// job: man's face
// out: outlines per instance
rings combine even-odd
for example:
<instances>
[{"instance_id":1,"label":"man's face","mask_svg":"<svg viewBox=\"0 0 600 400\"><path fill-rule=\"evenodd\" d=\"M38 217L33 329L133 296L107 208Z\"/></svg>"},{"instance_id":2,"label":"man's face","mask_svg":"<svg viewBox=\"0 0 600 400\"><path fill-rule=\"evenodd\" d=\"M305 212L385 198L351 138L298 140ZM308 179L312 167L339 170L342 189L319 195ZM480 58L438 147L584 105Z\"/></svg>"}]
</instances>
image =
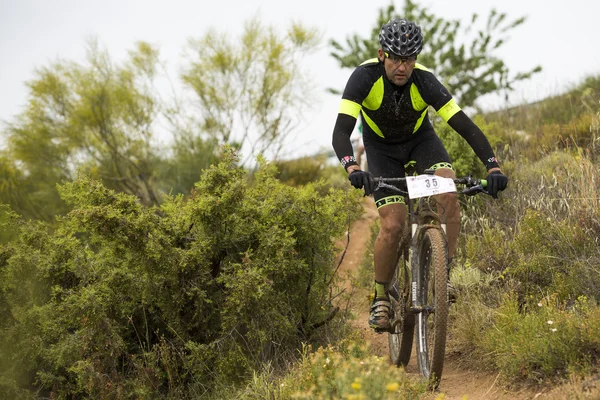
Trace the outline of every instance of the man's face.
<instances>
[{"instance_id":1,"label":"man's face","mask_svg":"<svg viewBox=\"0 0 600 400\"><path fill-rule=\"evenodd\" d=\"M401 57L391 53L386 53L380 48L378 51L379 59L383 61L387 78L393 83L398 86L406 84L414 69L416 61L416 56L406 57Z\"/></svg>"}]
</instances>

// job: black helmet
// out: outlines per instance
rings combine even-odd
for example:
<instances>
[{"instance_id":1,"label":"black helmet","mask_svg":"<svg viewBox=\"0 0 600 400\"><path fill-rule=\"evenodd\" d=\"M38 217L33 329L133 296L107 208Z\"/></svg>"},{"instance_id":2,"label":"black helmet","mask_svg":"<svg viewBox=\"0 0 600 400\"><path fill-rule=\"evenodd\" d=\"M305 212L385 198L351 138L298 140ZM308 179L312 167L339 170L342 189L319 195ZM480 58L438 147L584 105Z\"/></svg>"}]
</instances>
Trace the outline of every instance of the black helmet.
<instances>
[{"instance_id":1,"label":"black helmet","mask_svg":"<svg viewBox=\"0 0 600 400\"><path fill-rule=\"evenodd\" d=\"M420 27L413 22L403 19L397 18L383 25L379 34L379 40L381 47L384 51L393 53L400 56L416 56L421 52L423 45L423 35Z\"/></svg>"}]
</instances>

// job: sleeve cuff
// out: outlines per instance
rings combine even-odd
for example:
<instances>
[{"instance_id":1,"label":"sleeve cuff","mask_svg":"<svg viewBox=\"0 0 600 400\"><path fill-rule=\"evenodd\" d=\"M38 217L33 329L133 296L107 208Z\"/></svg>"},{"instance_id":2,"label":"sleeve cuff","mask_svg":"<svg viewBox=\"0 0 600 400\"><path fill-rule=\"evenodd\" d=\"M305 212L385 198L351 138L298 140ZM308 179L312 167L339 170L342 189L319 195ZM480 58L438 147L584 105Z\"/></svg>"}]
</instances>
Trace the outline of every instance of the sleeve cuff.
<instances>
[{"instance_id":1,"label":"sleeve cuff","mask_svg":"<svg viewBox=\"0 0 600 400\"><path fill-rule=\"evenodd\" d=\"M358 164L354 156L346 156L339 160L344 168L346 168L352 165L358 165Z\"/></svg>"},{"instance_id":2,"label":"sleeve cuff","mask_svg":"<svg viewBox=\"0 0 600 400\"><path fill-rule=\"evenodd\" d=\"M488 170L492 168L496 168L500 166L496 157L491 157L486 160L485 165L487 169Z\"/></svg>"}]
</instances>

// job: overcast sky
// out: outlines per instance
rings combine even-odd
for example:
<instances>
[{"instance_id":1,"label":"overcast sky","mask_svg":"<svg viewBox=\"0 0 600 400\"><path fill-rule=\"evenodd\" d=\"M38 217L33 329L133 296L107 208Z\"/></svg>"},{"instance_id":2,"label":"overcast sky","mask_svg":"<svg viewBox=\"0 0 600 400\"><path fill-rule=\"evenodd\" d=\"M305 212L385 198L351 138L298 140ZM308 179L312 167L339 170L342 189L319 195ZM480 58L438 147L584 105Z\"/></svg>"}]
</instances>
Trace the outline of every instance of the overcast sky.
<instances>
[{"instance_id":1,"label":"overcast sky","mask_svg":"<svg viewBox=\"0 0 600 400\"><path fill-rule=\"evenodd\" d=\"M302 153L307 154L320 148L330 148L332 130L337 114L339 97L324 92L325 87L344 87L351 70L342 70L330 56L325 42L329 39L343 40L352 33L367 36L375 23L379 9L391 3L383 0L359 1L304 0L291 2L284 0L172 0L168 1L148 0L0 0L0 121L10 121L14 115L22 110L27 98L26 81L33 78L35 69L58 59L84 61L86 38L95 35L116 61L123 59L136 41L143 40L159 46L162 58L175 70L181 63L181 55L188 38L202 36L209 27L238 34L246 20L258 15L265 24L277 26L282 31L293 20L318 28L323 34L325 39L320 50L304 61L319 88L316 111L306 116L306 123L298 132L293 148L302 148ZM474 11L485 17L493 7L513 18L527 16L527 22L513 31L510 40L498 53L513 72L528 70L539 64L545 70L529 82L520 85L510 99L512 104L536 100L551 94L556 94L577 83L587 76L600 74L600 50L597 42L600 37L600 2L591 0L503 0L426 0L421 4L429 6L431 12L445 18L468 19ZM482 99L480 104L489 109L501 107L500 99L494 96ZM401 9L402 1L395 1L396 7Z\"/></svg>"}]
</instances>

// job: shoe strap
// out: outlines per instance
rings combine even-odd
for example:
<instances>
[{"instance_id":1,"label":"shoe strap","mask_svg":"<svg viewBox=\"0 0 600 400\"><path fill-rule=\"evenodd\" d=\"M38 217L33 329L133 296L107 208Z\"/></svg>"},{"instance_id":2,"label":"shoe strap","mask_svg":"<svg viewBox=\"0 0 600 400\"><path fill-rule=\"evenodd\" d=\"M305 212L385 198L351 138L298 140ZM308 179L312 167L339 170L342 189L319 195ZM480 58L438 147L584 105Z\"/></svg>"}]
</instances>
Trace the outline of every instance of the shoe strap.
<instances>
[{"instance_id":1,"label":"shoe strap","mask_svg":"<svg viewBox=\"0 0 600 400\"><path fill-rule=\"evenodd\" d=\"M375 310L379 312L380 311L385 311L383 310L377 310L382 307L388 308L387 309L388 312L391 308L391 304L390 301L386 299L383 299L377 300L377 298L371 306L371 310Z\"/></svg>"}]
</instances>

